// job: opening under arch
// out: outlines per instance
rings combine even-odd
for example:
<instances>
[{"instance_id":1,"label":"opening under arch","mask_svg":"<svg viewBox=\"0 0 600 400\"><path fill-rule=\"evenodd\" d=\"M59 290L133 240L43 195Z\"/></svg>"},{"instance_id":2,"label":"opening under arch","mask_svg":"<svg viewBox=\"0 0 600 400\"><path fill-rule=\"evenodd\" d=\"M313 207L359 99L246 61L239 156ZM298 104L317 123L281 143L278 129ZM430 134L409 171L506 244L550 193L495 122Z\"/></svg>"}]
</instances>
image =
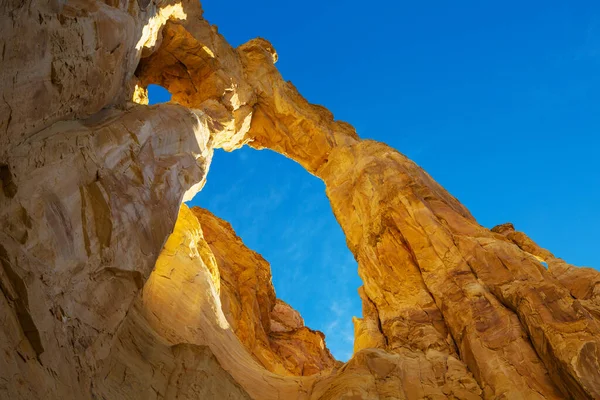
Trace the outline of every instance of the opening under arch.
<instances>
[{"instance_id":1,"label":"opening under arch","mask_svg":"<svg viewBox=\"0 0 600 400\"><path fill-rule=\"evenodd\" d=\"M300 165L284 156L269 150L257 151L246 146L231 153L220 150L215 151L205 187L188 205L205 208L221 218L229 222L248 247L262 255L271 265L273 281L277 296L299 311L307 327L325 333L327 346L337 360L346 361L352 356L354 336L352 316L362 316L361 301L356 291L362 282L358 275L357 264L346 244L344 235L332 212L323 182L309 173Z\"/></svg>"},{"instance_id":2,"label":"opening under arch","mask_svg":"<svg viewBox=\"0 0 600 400\"><path fill-rule=\"evenodd\" d=\"M148 98L149 102L147 103L150 105L169 102L172 96L170 92L162 86L154 84L150 84L147 88Z\"/></svg>"}]
</instances>

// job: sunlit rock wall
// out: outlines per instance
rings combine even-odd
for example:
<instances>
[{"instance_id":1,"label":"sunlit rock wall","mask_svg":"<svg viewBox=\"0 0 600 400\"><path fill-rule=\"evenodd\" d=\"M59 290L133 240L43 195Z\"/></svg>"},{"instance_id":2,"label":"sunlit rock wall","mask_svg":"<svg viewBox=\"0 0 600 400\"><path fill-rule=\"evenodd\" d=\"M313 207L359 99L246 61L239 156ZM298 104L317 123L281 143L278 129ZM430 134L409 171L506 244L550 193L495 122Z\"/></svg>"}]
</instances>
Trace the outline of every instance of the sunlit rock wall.
<instances>
[{"instance_id":1,"label":"sunlit rock wall","mask_svg":"<svg viewBox=\"0 0 600 400\"><path fill-rule=\"evenodd\" d=\"M0 180L0 399L301 398L419 399L524 398L600 399L600 369L599 272L566 264L507 224L489 230L479 225L464 207L412 161L384 144L361 139L350 125L336 120L326 108L309 104L276 70L277 53L265 39L255 39L234 50L203 17L197 1L120 0L8 1L0 3ZM324 181L334 213L359 264L363 318L355 318L355 355L343 366L333 361L320 334L302 326L301 318L274 297L268 264L242 244L226 223L202 211L180 206L203 186L214 147L234 150L245 144L281 152ZM146 106L146 85L160 84L172 93L172 105Z\"/></svg>"},{"instance_id":2,"label":"sunlit rock wall","mask_svg":"<svg viewBox=\"0 0 600 400\"><path fill-rule=\"evenodd\" d=\"M287 304L276 297L272 281L270 266L261 256L245 246L228 223L216 217L206 210L196 207L191 210L198 219L207 242L215 258L219 273L219 279L216 284L220 287L221 306L230 326L247 349L269 371L283 375L310 375L332 368L336 362L325 345L323 334L306 327L299 313Z\"/></svg>"}]
</instances>

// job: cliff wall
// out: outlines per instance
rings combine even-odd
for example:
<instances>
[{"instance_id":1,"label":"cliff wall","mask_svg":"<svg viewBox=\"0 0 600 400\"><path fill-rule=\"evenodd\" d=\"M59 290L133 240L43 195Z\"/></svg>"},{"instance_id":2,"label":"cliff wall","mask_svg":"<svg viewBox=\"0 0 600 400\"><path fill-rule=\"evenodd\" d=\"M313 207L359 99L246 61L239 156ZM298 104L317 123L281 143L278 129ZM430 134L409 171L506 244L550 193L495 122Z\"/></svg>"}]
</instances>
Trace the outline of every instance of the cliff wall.
<instances>
[{"instance_id":1,"label":"cliff wall","mask_svg":"<svg viewBox=\"0 0 600 400\"><path fill-rule=\"evenodd\" d=\"M352 126L336 120L325 107L309 104L276 70L277 54L268 41L257 38L235 49L203 17L198 1L118 0L24 1L0 3L0 93L0 265L0 397L10 399L254 398L469 399L600 398L600 273L568 265L507 224L489 230L479 225L470 212L411 160L384 144L360 139ZM203 210L190 210L182 203L202 189L215 147L232 151L244 145L272 149L292 159L324 181L331 206L360 268L363 317L355 319L355 355L343 366L331 358L321 334L306 327L292 308L276 299L267 262L243 245L227 224ZM146 86L159 83L173 94L171 104L147 106Z\"/></svg>"}]
</instances>

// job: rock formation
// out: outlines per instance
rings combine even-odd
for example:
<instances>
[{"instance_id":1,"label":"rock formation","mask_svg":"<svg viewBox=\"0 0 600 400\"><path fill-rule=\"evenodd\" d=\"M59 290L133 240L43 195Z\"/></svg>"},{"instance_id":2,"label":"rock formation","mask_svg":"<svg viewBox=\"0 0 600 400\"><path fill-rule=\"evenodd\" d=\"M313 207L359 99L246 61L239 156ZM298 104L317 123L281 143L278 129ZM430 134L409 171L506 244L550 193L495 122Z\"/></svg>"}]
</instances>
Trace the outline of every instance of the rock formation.
<instances>
[{"instance_id":1,"label":"rock formation","mask_svg":"<svg viewBox=\"0 0 600 400\"><path fill-rule=\"evenodd\" d=\"M233 231L230 224L216 217L206 210L196 207L191 210L200 223L205 238L216 261L219 280L215 283L220 289L221 306L229 324L239 339L260 364L270 371L282 375L310 375L333 367L335 363L333 357L325 347L324 336L321 332L313 331L306 327L299 313L283 301L276 298L274 288L271 282L271 273L269 264L258 254L245 247L241 240Z\"/></svg>"},{"instance_id":2,"label":"rock formation","mask_svg":"<svg viewBox=\"0 0 600 400\"><path fill-rule=\"evenodd\" d=\"M468 211L419 167L397 151L381 143L361 139L350 125L336 120L324 107L309 104L276 70L277 52L265 39L254 39L234 50L203 17L197 0L136 0L10 1L0 3L0 92L0 227L0 399L148 399L159 398L353 399L600 398L600 274L595 270L575 267L559 259L508 224L489 230L479 225ZM202 188L215 147L232 151L246 144L283 153L325 182L330 203L360 268L363 317L355 319L355 355L343 366L330 356L321 334L304 327L300 315L275 297L267 262L246 247L227 224L205 211L181 205ZM153 82L170 90L173 104L147 106L145 87Z\"/></svg>"}]
</instances>

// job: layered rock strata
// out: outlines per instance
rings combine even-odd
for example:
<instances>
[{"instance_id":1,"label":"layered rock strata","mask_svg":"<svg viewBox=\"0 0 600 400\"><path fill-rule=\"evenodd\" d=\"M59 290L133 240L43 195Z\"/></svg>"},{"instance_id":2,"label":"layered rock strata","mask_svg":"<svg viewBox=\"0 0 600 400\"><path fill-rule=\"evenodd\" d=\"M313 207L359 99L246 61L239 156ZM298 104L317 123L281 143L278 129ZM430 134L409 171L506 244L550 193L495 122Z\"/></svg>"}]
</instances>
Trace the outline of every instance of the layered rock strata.
<instances>
[{"instance_id":1,"label":"layered rock strata","mask_svg":"<svg viewBox=\"0 0 600 400\"><path fill-rule=\"evenodd\" d=\"M0 88L3 101L0 105L0 321L0 399L273 398L515 399L554 398L600 399L599 272L569 265L506 224L489 231L477 223L468 210L414 163L385 144L361 139L350 125L336 120L324 107L309 104L276 70L277 53L265 39L254 39L234 50L203 17L197 1L128 0L116 1L30 1L0 3ZM275 300L268 263L243 245L227 224L202 210L190 210L180 204L203 187L214 147L234 150L244 145L272 149L292 159L325 182L327 196L360 268L363 317L355 319L355 354L345 365L337 364L323 345L323 336L304 327L300 318L290 307ZM145 87L153 82L170 90L173 104L146 107Z\"/></svg>"}]
</instances>

